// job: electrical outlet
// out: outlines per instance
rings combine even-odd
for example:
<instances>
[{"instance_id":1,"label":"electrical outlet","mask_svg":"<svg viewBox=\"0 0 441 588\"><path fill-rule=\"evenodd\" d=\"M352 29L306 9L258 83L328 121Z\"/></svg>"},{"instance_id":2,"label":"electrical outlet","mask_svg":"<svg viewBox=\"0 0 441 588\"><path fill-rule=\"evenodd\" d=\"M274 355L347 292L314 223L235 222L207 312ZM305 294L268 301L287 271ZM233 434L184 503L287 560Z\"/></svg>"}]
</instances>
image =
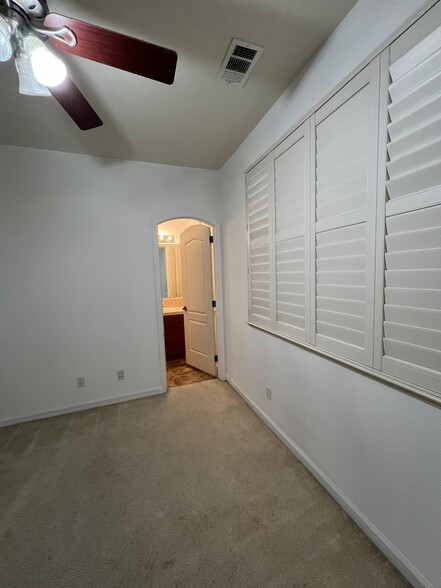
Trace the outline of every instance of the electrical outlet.
<instances>
[{"instance_id":1,"label":"electrical outlet","mask_svg":"<svg viewBox=\"0 0 441 588\"><path fill-rule=\"evenodd\" d=\"M82 377L77 377L77 388L85 388L85 378L84 376Z\"/></svg>"},{"instance_id":2,"label":"electrical outlet","mask_svg":"<svg viewBox=\"0 0 441 588\"><path fill-rule=\"evenodd\" d=\"M271 387L267 385L266 388L266 396L268 400L272 400L272 389Z\"/></svg>"},{"instance_id":3,"label":"electrical outlet","mask_svg":"<svg viewBox=\"0 0 441 588\"><path fill-rule=\"evenodd\" d=\"M120 381L125 379L125 375L124 370L118 370L117 373L117 380Z\"/></svg>"}]
</instances>

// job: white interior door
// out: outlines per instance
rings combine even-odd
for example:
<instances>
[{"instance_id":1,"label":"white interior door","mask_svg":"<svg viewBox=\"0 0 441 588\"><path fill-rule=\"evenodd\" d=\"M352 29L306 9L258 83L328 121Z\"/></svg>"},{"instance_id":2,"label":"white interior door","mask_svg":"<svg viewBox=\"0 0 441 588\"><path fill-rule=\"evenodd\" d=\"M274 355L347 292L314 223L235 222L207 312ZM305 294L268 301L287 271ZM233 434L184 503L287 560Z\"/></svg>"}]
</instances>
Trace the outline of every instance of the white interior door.
<instances>
[{"instance_id":1,"label":"white interior door","mask_svg":"<svg viewBox=\"0 0 441 588\"><path fill-rule=\"evenodd\" d=\"M180 237L182 269L182 281L184 308L184 317L186 352L186 363L214 376L218 375L215 360L215 334L213 300L213 286L212 263L210 236L210 228L205 225L193 225L182 232Z\"/></svg>"}]
</instances>

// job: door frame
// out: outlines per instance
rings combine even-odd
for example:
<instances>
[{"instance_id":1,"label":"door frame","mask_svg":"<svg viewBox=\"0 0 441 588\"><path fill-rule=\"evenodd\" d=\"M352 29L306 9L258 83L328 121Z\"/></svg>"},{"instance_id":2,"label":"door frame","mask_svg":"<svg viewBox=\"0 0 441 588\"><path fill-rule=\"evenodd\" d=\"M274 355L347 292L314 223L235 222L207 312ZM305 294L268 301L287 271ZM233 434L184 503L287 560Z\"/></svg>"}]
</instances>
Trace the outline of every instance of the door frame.
<instances>
[{"instance_id":1,"label":"door frame","mask_svg":"<svg viewBox=\"0 0 441 588\"><path fill-rule=\"evenodd\" d=\"M224 318L223 292L222 237L221 224L217 222L213 222L196 216L182 214L180 215L161 219L154 222L152 231L154 243L154 269L156 294L158 343L160 355L161 389L164 393L168 391L167 382L164 327L161 289L160 270L160 263L158 239L158 225L168 221L186 218L202 222L210 226L213 232L214 262L214 273L216 293L216 306L215 321L218 363L218 380L226 380L225 353Z\"/></svg>"}]
</instances>

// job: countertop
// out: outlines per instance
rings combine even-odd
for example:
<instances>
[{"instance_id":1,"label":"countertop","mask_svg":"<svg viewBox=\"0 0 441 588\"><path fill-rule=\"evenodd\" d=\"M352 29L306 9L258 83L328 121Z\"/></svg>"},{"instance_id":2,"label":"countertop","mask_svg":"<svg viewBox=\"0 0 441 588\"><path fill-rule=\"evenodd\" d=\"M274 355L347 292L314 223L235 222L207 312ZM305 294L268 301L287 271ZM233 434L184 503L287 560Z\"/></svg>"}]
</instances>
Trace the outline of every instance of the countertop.
<instances>
[{"instance_id":1,"label":"countertop","mask_svg":"<svg viewBox=\"0 0 441 588\"><path fill-rule=\"evenodd\" d=\"M176 315L183 314L184 312L182 308L183 307L167 307L163 308L163 315Z\"/></svg>"}]
</instances>

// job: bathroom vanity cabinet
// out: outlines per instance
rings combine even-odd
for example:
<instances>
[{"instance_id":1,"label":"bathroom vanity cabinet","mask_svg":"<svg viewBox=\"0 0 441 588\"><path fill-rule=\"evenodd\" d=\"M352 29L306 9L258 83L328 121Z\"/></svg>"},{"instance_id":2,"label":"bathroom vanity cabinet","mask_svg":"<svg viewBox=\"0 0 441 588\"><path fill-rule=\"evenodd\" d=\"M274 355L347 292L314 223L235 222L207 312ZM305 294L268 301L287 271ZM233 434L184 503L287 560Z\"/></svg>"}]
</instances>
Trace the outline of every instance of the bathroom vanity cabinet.
<instances>
[{"instance_id":1,"label":"bathroom vanity cabinet","mask_svg":"<svg viewBox=\"0 0 441 588\"><path fill-rule=\"evenodd\" d=\"M183 313L179 314L164 314L164 327L165 341L166 359L168 360L177 358L185 355L185 343L184 320Z\"/></svg>"}]
</instances>

